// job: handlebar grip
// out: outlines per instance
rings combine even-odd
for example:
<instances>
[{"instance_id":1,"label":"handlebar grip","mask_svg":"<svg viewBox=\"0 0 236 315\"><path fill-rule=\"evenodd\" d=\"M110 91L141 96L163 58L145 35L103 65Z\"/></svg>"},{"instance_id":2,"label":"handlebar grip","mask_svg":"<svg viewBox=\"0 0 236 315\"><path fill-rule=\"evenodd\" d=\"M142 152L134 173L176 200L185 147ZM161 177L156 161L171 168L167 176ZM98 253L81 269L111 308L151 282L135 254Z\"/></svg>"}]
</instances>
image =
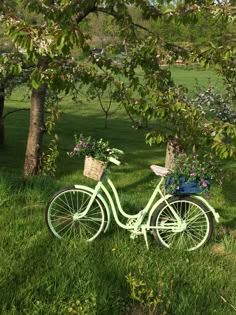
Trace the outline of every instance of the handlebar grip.
<instances>
[{"instance_id":1,"label":"handlebar grip","mask_svg":"<svg viewBox=\"0 0 236 315\"><path fill-rule=\"evenodd\" d=\"M120 165L121 162L118 160L112 157L109 157L109 161L114 164L116 165Z\"/></svg>"}]
</instances>

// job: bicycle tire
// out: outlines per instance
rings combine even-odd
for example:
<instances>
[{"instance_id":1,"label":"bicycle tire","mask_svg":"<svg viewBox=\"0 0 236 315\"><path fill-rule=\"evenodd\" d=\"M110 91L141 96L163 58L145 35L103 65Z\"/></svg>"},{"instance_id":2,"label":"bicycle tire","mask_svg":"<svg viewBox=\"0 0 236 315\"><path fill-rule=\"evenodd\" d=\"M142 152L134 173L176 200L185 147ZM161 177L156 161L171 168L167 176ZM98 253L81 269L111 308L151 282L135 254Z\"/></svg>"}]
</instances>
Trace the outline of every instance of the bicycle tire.
<instances>
[{"instance_id":1,"label":"bicycle tire","mask_svg":"<svg viewBox=\"0 0 236 315\"><path fill-rule=\"evenodd\" d=\"M169 206L164 202L157 207L152 214L151 225L157 227L152 229L152 232L157 243L168 248L178 248L190 251L196 250L207 243L212 236L213 228L213 217L211 212L204 203L191 196L182 197L180 196L173 196L168 199L168 203L173 207L180 217L185 227L182 231L177 227L177 222L171 211Z\"/></svg>"},{"instance_id":2,"label":"bicycle tire","mask_svg":"<svg viewBox=\"0 0 236 315\"><path fill-rule=\"evenodd\" d=\"M50 200L46 208L45 215L46 223L50 232L57 238L79 238L87 242L94 240L98 235L104 231L107 221L107 214L103 203L97 195L87 214L83 216L83 214L92 195L91 191L85 188L66 187L57 192Z\"/></svg>"}]
</instances>

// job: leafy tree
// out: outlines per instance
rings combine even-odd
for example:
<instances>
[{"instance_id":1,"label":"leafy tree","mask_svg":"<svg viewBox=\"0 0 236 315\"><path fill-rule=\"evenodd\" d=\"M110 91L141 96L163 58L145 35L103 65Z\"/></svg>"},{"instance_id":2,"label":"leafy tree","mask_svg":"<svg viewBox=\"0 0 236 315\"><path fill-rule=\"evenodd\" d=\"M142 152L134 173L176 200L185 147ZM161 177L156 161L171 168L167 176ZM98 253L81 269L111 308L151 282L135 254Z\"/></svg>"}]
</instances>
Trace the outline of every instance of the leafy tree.
<instances>
[{"instance_id":1,"label":"leafy tree","mask_svg":"<svg viewBox=\"0 0 236 315\"><path fill-rule=\"evenodd\" d=\"M23 56L25 66L33 68L30 78L30 84L32 89L31 100L30 126L25 160L24 175L27 176L39 173L41 166L41 151L43 135L45 131L44 118L46 96L48 91L69 93L76 89L76 83L87 84L94 82L106 82L100 87L106 89L108 82L113 85L114 91L113 96L116 101L123 104L129 114L137 113L147 118L169 121L174 121L178 135L183 142L186 137L185 129L189 132L188 139L197 140L197 133L194 127L200 119L200 114L187 104L180 100L174 86L170 71L161 67L157 57L159 51L168 52L171 60L175 60L180 56L188 57L190 51L166 40L153 31L133 20L129 9L135 6L139 7L145 19L160 19L180 21L189 23L196 20L202 7L208 9L210 14L218 15L224 13L224 5L213 5L211 1L199 2L189 0L183 1L168 9L161 1L134 0L130 1L74 0L60 0L54 1L46 0L36 1L22 0L18 2L24 4L28 10L40 15L44 23L33 24L9 10L1 15L1 20L8 35L14 43L17 49ZM119 65L105 56L98 58L89 57L89 61L76 63L72 57L72 52L75 47L79 47L81 52L89 52L88 32L84 26L89 16L98 13L111 17L113 23L119 30L119 36L123 42L129 43L128 53ZM147 139L151 143L160 140L160 135L156 136L154 131ZM231 135L234 131L231 126L224 126L223 130ZM117 47L110 47L110 55L114 52ZM142 72L142 79L137 74L137 69ZM184 118L185 126L180 122ZM12 68L19 67L12 64ZM117 79L118 73L120 78L126 79ZM204 132L199 133L204 137ZM224 146L222 138L220 142Z\"/></svg>"},{"instance_id":2,"label":"leafy tree","mask_svg":"<svg viewBox=\"0 0 236 315\"><path fill-rule=\"evenodd\" d=\"M13 43L9 39L6 35L2 26L0 26L0 39L1 43L0 50L0 68L1 66L0 75L0 144L4 144L5 140L5 135L4 120L9 114L17 112L19 110L14 110L10 112L4 114L5 97L10 95L15 88L22 84L25 84L28 80L31 69L26 67L28 66L24 62L23 54L16 50ZM33 23L35 22L35 17L26 14L22 6L20 6L19 2L14 0L4 0L0 5L0 12L3 12L3 14L7 14L11 11L18 11L20 16L24 16L28 22Z\"/></svg>"},{"instance_id":3,"label":"leafy tree","mask_svg":"<svg viewBox=\"0 0 236 315\"><path fill-rule=\"evenodd\" d=\"M6 75L2 76L1 74L0 81L0 145L4 144L5 138L4 126L3 115L5 99L5 89L7 81L7 79ZM2 27L0 25L0 40L1 44L0 48L0 52L1 56L3 53L9 52L9 50L13 47L10 47L9 43L3 33ZM14 2L16 1L9 1L11 0L7 1L7 2L10 7L12 7L17 4ZM3 2L1 5L0 3L0 8L3 12L7 9L6 8ZM1 69L1 72L5 71L3 70L5 69Z\"/></svg>"},{"instance_id":4,"label":"leafy tree","mask_svg":"<svg viewBox=\"0 0 236 315\"><path fill-rule=\"evenodd\" d=\"M4 115L4 111L5 99L6 95L10 95L13 89L26 81L28 74L27 68L22 72L22 61L21 56L14 53L6 53L6 52L1 55L0 60L0 68L1 66L0 73L0 144L3 145L5 141L4 119L9 113Z\"/></svg>"},{"instance_id":5,"label":"leafy tree","mask_svg":"<svg viewBox=\"0 0 236 315\"><path fill-rule=\"evenodd\" d=\"M43 134L45 130L44 125L44 109L46 94L48 90L53 90L58 93L63 92L68 93L74 87L75 77L81 75L80 79L89 82L94 79L89 66L79 69L71 57L71 52L74 46L78 46L85 50L88 49L86 38L86 34L82 32L80 25L87 17L90 13L99 12L112 16L121 29L122 36L129 30L127 37L134 42L135 40L135 30L130 19L128 12L128 2L121 2L114 5L108 1L105 3L102 1L64 1L50 2L45 0L32 3L32 1L19 1L36 14L40 14L45 22L44 24L30 24L19 16L16 16L9 8L3 12L1 19L8 36L12 39L17 49L24 57L24 62L27 67L33 67L34 69L30 77L30 83L32 88L31 99L30 126L25 159L24 174L25 176L37 174L40 170L41 164L41 150ZM21 64L17 65L12 65L13 69ZM143 0L143 5L147 3ZM103 64L107 67L107 62ZM130 66L131 73L133 71Z\"/></svg>"}]
</instances>

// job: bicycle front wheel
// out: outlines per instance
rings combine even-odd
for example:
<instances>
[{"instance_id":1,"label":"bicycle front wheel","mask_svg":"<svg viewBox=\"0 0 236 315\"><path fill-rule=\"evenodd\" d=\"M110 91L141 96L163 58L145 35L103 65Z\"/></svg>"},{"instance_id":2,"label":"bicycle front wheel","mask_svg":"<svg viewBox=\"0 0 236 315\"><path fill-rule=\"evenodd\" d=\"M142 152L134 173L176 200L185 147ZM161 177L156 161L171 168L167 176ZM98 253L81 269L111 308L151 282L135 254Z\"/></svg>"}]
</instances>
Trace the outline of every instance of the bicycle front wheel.
<instances>
[{"instance_id":1,"label":"bicycle front wheel","mask_svg":"<svg viewBox=\"0 0 236 315\"><path fill-rule=\"evenodd\" d=\"M211 237L213 230L213 218L211 213L204 203L192 197L182 197L176 196L168 198L168 204L162 203L154 212L151 219L151 223L152 227L155 226L152 231L155 239L158 243L168 248L178 248L190 251L195 250L204 245ZM172 209L174 209L180 219L178 223L173 213Z\"/></svg>"},{"instance_id":2,"label":"bicycle front wheel","mask_svg":"<svg viewBox=\"0 0 236 315\"><path fill-rule=\"evenodd\" d=\"M107 220L107 215L103 203L97 196L86 214L85 210L92 196L92 193L84 187L83 189L72 187L69 188L65 188L56 193L49 202L46 211L46 223L51 233L58 238L79 238L88 241L94 240L105 228Z\"/></svg>"}]
</instances>

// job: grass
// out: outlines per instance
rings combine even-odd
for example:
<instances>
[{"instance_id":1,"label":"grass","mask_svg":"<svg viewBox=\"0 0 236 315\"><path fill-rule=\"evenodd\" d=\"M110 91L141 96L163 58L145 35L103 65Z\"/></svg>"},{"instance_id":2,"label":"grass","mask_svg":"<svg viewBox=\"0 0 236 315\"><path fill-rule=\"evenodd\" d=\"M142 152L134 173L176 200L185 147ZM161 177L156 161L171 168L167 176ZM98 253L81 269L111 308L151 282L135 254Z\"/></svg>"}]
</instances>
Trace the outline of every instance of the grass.
<instances>
[{"instance_id":1,"label":"grass","mask_svg":"<svg viewBox=\"0 0 236 315\"><path fill-rule=\"evenodd\" d=\"M220 93L221 92L223 88L224 90L222 78L218 76L216 76L214 72L211 70L207 70L203 71L197 68L175 66L171 68L172 72L173 78L176 84L180 84L188 88L189 94L192 95L196 92L196 88L198 87L202 89L206 88L209 84L217 87Z\"/></svg>"},{"instance_id":2,"label":"grass","mask_svg":"<svg viewBox=\"0 0 236 315\"><path fill-rule=\"evenodd\" d=\"M213 239L207 247L192 253L185 253L164 249L156 246L153 238L149 235L150 251L146 249L143 237L131 240L128 233L112 224L108 232L89 244L72 241L59 241L49 234L44 219L44 212L48 200L53 193L62 187L77 183L93 185L95 184L82 176L82 161L70 159L65 155L73 146L73 134L81 132L110 140L113 146L120 148L126 152L120 167L113 167L113 178L121 195L121 199L126 211L131 213L139 210L151 193L155 176L151 172L148 166L154 163L163 165L165 156L165 145L150 147L144 144L144 132L132 129L128 120L122 111L118 111L109 121L109 129L103 129L104 119L97 103L76 105L68 97L62 102L63 113L56 130L60 137L59 148L58 172L56 178L44 177L33 178L22 184L22 172L28 127L29 111L23 111L8 116L6 120L6 145L0 149L1 176L0 177L0 313L4 315L53 314L96 314L100 315L117 314L136 314L140 311L151 309L152 301L148 296L153 288L155 297L160 295L161 301L157 302L158 314L163 314L166 308L168 314L179 315L235 314L236 298L235 290L236 276L236 255L233 228L236 222L235 211L235 191L236 183L234 169L235 163L229 162L228 167L232 174L226 181L222 191L214 187L211 203L221 215L221 223L216 227ZM23 99L24 90L18 89L7 102L8 109L28 106ZM144 289L144 301L140 303L132 299L131 292L132 288L127 280L129 273L138 289ZM194 80L194 75L190 76L188 70L178 70L176 76L182 77L186 74ZM139 283L146 283L146 287L139 287ZM202 78L199 70L198 77Z\"/></svg>"}]
</instances>

